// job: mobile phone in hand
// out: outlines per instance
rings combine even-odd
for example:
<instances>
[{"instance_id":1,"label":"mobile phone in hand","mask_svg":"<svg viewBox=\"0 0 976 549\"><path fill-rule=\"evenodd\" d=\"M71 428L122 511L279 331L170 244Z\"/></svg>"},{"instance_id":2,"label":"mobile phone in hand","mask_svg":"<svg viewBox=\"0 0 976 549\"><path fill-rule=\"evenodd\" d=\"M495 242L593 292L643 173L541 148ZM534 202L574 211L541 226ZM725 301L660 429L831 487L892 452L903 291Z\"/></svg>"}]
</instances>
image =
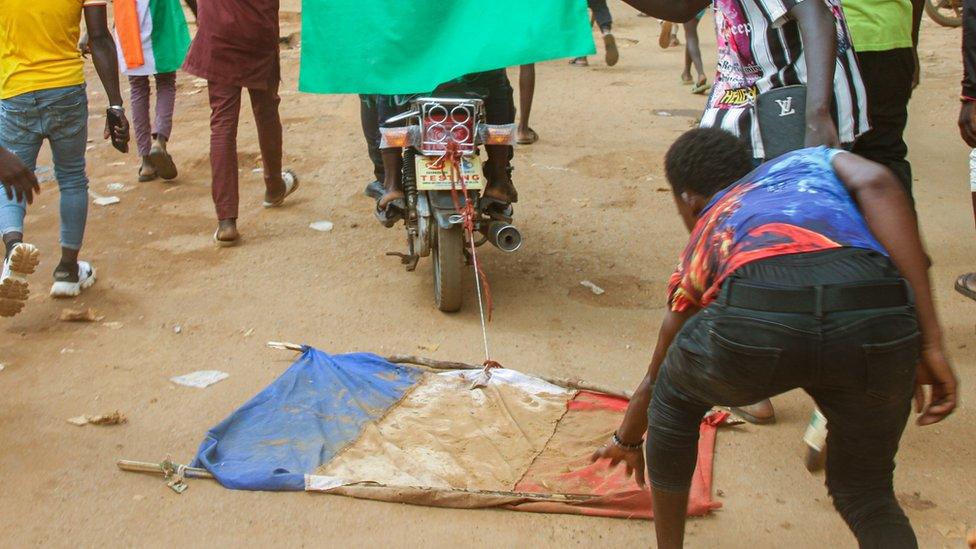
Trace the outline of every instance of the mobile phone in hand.
<instances>
[{"instance_id":1,"label":"mobile phone in hand","mask_svg":"<svg viewBox=\"0 0 976 549\"><path fill-rule=\"evenodd\" d=\"M110 133L111 141L114 148L123 153L127 153L129 149L128 144L128 140L126 135L119 135L116 128L124 127L126 123L122 112L116 109L108 108L106 112Z\"/></svg>"}]
</instances>

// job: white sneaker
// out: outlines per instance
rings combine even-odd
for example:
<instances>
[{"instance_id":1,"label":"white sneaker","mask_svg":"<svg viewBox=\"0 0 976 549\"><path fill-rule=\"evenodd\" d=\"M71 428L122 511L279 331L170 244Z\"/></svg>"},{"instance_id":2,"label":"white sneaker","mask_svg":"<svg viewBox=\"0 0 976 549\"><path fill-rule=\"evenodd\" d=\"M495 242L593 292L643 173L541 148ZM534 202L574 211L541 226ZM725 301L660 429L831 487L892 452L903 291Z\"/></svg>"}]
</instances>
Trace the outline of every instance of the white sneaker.
<instances>
[{"instance_id":1,"label":"white sneaker","mask_svg":"<svg viewBox=\"0 0 976 549\"><path fill-rule=\"evenodd\" d=\"M73 282L64 280L58 280L59 276L64 276L65 273L55 272L55 281L51 289L50 295L55 298L74 297L80 295L81 291L90 287L95 283L96 278L96 274L95 270L91 264L85 261L78 261L79 270L77 282Z\"/></svg>"},{"instance_id":2,"label":"white sneaker","mask_svg":"<svg viewBox=\"0 0 976 549\"><path fill-rule=\"evenodd\" d=\"M0 274L0 316L5 317L14 316L22 310L29 295L29 289L26 277L34 272L39 262L39 252L34 245L26 243L19 243L13 247L10 254L3 262L2 274Z\"/></svg>"}]
</instances>

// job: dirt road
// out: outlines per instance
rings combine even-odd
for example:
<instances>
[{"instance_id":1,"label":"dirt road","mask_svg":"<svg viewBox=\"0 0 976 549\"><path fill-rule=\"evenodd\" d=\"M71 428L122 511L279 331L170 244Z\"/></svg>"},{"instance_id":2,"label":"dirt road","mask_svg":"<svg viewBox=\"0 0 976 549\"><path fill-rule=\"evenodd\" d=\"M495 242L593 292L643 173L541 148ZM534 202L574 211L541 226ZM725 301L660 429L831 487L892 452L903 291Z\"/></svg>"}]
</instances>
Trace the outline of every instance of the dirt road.
<instances>
[{"instance_id":1,"label":"dirt road","mask_svg":"<svg viewBox=\"0 0 976 549\"><path fill-rule=\"evenodd\" d=\"M51 182L30 211L27 234L45 255L24 313L0 327L0 490L0 546L367 546L465 545L474 546L648 546L653 528L646 522L504 512L443 510L306 494L233 492L202 480L178 497L156 478L116 471L116 458L190 460L205 431L275 378L290 362L290 354L263 348L267 340L303 341L328 351L418 352L445 359L480 361L480 330L472 300L459 314L441 315L432 306L430 262L409 274L384 253L402 248L402 232L379 228L361 191L371 173L360 133L357 98L297 93L298 49L283 50L286 163L302 176L304 187L282 210L263 211L257 141L247 106L240 127L243 247L216 250L209 241L215 224L210 196L206 92L181 75L172 150L183 171L178 183L136 183L137 158L120 155L96 137L104 120L93 115L89 171L94 192L120 196L120 205L92 208L84 255L100 269L98 285L75 303L53 302L45 294L57 257L57 193ZM586 70L557 61L540 65L533 125L543 137L538 144L518 149L515 164L521 197L516 218L526 237L524 248L514 256L487 249L483 257L497 305L491 334L497 360L527 373L582 377L611 386L632 387L642 376L664 306L664 282L687 235L675 216L662 171L662 155L671 141L694 123L704 101L679 84L681 50L660 51L656 43L657 24L614 1L622 61L611 69L594 57ZM963 408L946 423L925 429L908 426L899 457L896 484L924 547L959 547L961 527L976 525L976 412L966 405L976 399L976 305L951 291L955 275L976 266L976 248L968 196L966 151L956 132L960 33L925 22L922 32L923 81L913 100L909 136L921 220L935 265L933 272L949 345L963 382ZM690 547L851 547L855 543L827 499L822 479L801 467L802 435L811 406L806 396L795 393L775 399L780 421L775 427L743 427L719 433L715 466L717 496L725 508L688 526ZM167 378L199 369L224 369L231 377L205 390L175 387ZM116 427L73 427L65 418L115 410L125 412L130 422ZM98 324L64 323L57 319L64 306L96 308L106 318ZM298 31L297 0L283 1L283 34ZM702 24L707 66L715 64L710 20ZM104 94L92 83L92 113L102 113ZM318 219L336 223L332 233L318 233L307 226ZM598 297L578 285L585 278L607 289ZM124 190L109 192L110 183L124 183Z\"/></svg>"}]
</instances>

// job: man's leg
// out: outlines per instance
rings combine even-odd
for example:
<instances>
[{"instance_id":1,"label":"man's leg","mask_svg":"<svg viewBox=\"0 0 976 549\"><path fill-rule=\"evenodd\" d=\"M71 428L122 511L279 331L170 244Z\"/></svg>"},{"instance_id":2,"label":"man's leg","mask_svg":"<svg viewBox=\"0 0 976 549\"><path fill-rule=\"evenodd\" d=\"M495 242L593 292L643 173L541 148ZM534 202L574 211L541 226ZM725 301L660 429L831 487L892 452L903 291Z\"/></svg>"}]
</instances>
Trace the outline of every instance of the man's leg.
<instances>
[{"instance_id":1,"label":"man's leg","mask_svg":"<svg viewBox=\"0 0 976 549\"><path fill-rule=\"evenodd\" d=\"M0 230L2 234L6 253L0 285L0 316L11 317L20 312L26 304L29 290L26 277L34 272L40 256L34 246L23 243L24 220L26 213L26 202L7 197L6 193L0 190ZM41 115L33 101L33 94L0 100L0 145L17 156L26 167L33 171L36 166L36 160L43 141L41 129Z\"/></svg>"},{"instance_id":2,"label":"man's leg","mask_svg":"<svg viewBox=\"0 0 976 549\"><path fill-rule=\"evenodd\" d=\"M79 86L46 104L45 129L50 142L54 167L60 193L61 242L62 256L54 274L57 287L65 283L70 287L67 295L76 295L84 288L71 286L82 281L88 275L79 269L78 256L83 241L88 211L88 179L86 173L86 159L88 106L84 88Z\"/></svg>"},{"instance_id":3,"label":"man's leg","mask_svg":"<svg viewBox=\"0 0 976 549\"><path fill-rule=\"evenodd\" d=\"M382 215L381 222L387 226L391 226L389 220L396 218L397 213L387 211L390 204L397 208L405 207L402 203L404 196L401 183L403 164L403 150L398 147L385 147L380 150L382 160L384 177L383 181L384 193L377 202L377 212L388 212ZM408 107L408 101L400 96L390 95L376 95L378 117L381 127L391 127L384 122L391 118L406 111Z\"/></svg>"},{"instance_id":4,"label":"man's leg","mask_svg":"<svg viewBox=\"0 0 976 549\"><path fill-rule=\"evenodd\" d=\"M681 548L683 543L689 492L697 459L700 423L703 416L712 406L684 394L673 383L667 371L673 367L672 356L677 354L672 350L656 381L648 414L648 428L645 446L647 467L652 490L655 531L659 548Z\"/></svg>"},{"instance_id":5,"label":"man's leg","mask_svg":"<svg viewBox=\"0 0 976 549\"><path fill-rule=\"evenodd\" d=\"M218 241L235 242L238 238L236 227L239 200L238 191L238 166L236 142L241 100L241 88L210 81L208 85L209 100L211 109L211 130L210 159L212 171L212 194L219 223Z\"/></svg>"},{"instance_id":6,"label":"man's leg","mask_svg":"<svg viewBox=\"0 0 976 549\"><path fill-rule=\"evenodd\" d=\"M156 172L149 160L150 149L152 143L150 121L150 89L149 76L129 76L132 124L136 139L137 151L142 161L139 173L140 181L150 181L156 177Z\"/></svg>"},{"instance_id":7,"label":"man's leg","mask_svg":"<svg viewBox=\"0 0 976 549\"><path fill-rule=\"evenodd\" d=\"M248 90L254 115L262 158L264 179L266 186L265 201L271 203L279 202L287 191L285 184L282 178L282 127L279 113L280 97L278 93L279 80L275 82L266 89L259 90L253 89Z\"/></svg>"},{"instance_id":8,"label":"man's leg","mask_svg":"<svg viewBox=\"0 0 976 549\"><path fill-rule=\"evenodd\" d=\"M377 106L377 95L359 94L360 104L361 124L364 138L367 144L368 154L374 168L374 175L375 181L384 182L384 172L382 155L379 148L380 139L379 124L380 126L379 113Z\"/></svg>"},{"instance_id":9,"label":"man's leg","mask_svg":"<svg viewBox=\"0 0 976 549\"><path fill-rule=\"evenodd\" d=\"M535 64L527 64L520 66L519 77L519 85L520 89L519 100L520 111L519 114L519 123L517 131L517 142L520 144L531 144L538 140L538 136L534 130L529 127L529 120L534 96L534 92L536 77Z\"/></svg>"},{"instance_id":10,"label":"man's leg","mask_svg":"<svg viewBox=\"0 0 976 549\"><path fill-rule=\"evenodd\" d=\"M690 21L683 24L686 41L685 62L685 70L682 77L687 76L687 80L691 82L691 67L694 66L697 75L697 79L691 93L699 94L703 94L708 91L707 80L704 71L699 38L697 30L700 19L697 16Z\"/></svg>"},{"instance_id":11,"label":"man's leg","mask_svg":"<svg viewBox=\"0 0 976 549\"><path fill-rule=\"evenodd\" d=\"M169 140L172 132L173 116L175 107L176 91L176 72L155 74L156 90L155 130L152 135L153 139L149 160L155 168L158 175L167 180L172 180L178 176L178 169L167 149Z\"/></svg>"},{"instance_id":12,"label":"man's leg","mask_svg":"<svg viewBox=\"0 0 976 549\"><path fill-rule=\"evenodd\" d=\"M34 94L20 96L0 101L0 145L17 156L26 167L33 172L36 168L36 161L43 142L43 134L41 126L41 114L32 98ZM8 256L14 246L22 241L26 211L26 201L17 201L16 197L8 198L5 192L0 191L0 233L2 233Z\"/></svg>"},{"instance_id":13,"label":"man's leg","mask_svg":"<svg viewBox=\"0 0 976 549\"><path fill-rule=\"evenodd\" d=\"M917 548L915 535L895 496L893 486L894 460L910 411L919 351L918 325L911 304L882 311L854 311L828 316L824 328L825 338L821 344L818 376L806 390L814 399L827 420L826 483L835 506L857 538L861 548Z\"/></svg>"},{"instance_id":14,"label":"man's leg","mask_svg":"<svg viewBox=\"0 0 976 549\"><path fill-rule=\"evenodd\" d=\"M588 0L588 6L592 11L595 22L602 33L606 34L612 32L612 16L605 0Z\"/></svg>"},{"instance_id":15,"label":"man's leg","mask_svg":"<svg viewBox=\"0 0 976 549\"><path fill-rule=\"evenodd\" d=\"M602 34L605 48L605 61L608 66L613 66L619 61L619 53L616 43L615 38L612 33L612 16L605 0L588 0L588 3L593 13L593 17Z\"/></svg>"},{"instance_id":16,"label":"man's leg","mask_svg":"<svg viewBox=\"0 0 976 549\"><path fill-rule=\"evenodd\" d=\"M176 72L158 74L155 76L156 88L155 130L154 135L157 141L165 144L170 138L172 132L173 118L175 108L176 92Z\"/></svg>"},{"instance_id":17,"label":"man's leg","mask_svg":"<svg viewBox=\"0 0 976 549\"><path fill-rule=\"evenodd\" d=\"M910 411L910 392L897 402L885 402L865 394L863 390L820 389L809 391L827 419L828 428L826 466L828 490L836 508L857 538L862 548L916 548L917 543L913 530L896 499L893 488L894 457Z\"/></svg>"},{"instance_id":18,"label":"man's leg","mask_svg":"<svg viewBox=\"0 0 976 549\"><path fill-rule=\"evenodd\" d=\"M912 177L911 166L906 158L908 150L903 136L908 116L907 107L912 94L912 83L914 71L914 60L911 47L879 52L862 52L857 54L859 64L867 95L867 102L871 129L856 140L851 151L890 168L902 183L908 193L912 196Z\"/></svg>"},{"instance_id":19,"label":"man's leg","mask_svg":"<svg viewBox=\"0 0 976 549\"><path fill-rule=\"evenodd\" d=\"M486 146L487 157L486 174L488 185L483 195L505 202L516 202L518 198L511 176L511 160L514 154L514 149L510 146ZM514 91L508 79L507 72L503 70L487 72L481 77L483 84L488 90L488 96L485 101L486 121L490 124L512 124L515 120Z\"/></svg>"}]
</instances>

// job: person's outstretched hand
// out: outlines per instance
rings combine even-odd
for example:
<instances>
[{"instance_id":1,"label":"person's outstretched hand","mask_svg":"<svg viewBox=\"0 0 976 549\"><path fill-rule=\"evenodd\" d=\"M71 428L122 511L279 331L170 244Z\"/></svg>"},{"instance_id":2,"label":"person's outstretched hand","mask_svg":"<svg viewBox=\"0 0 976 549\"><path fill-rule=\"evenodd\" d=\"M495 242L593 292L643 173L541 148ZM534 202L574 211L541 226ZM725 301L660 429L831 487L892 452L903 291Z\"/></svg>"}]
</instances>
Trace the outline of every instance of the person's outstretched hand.
<instances>
[{"instance_id":1,"label":"person's outstretched hand","mask_svg":"<svg viewBox=\"0 0 976 549\"><path fill-rule=\"evenodd\" d=\"M967 100L962 102L958 123L963 140L971 147L976 148L976 102Z\"/></svg>"},{"instance_id":2,"label":"person's outstretched hand","mask_svg":"<svg viewBox=\"0 0 976 549\"><path fill-rule=\"evenodd\" d=\"M40 193L39 184L34 173L23 164L18 157L0 146L0 182L3 186L8 199L13 200L15 196L17 201L25 200L28 204L32 203L34 193Z\"/></svg>"},{"instance_id":3,"label":"person's outstretched hand","mask_svg":"<svg viewBox=\"0 0 976 549\"><path fill-rule=\"evenodd\" d=\"M916 423L921 426L930 425L941 421L951 414L957 406L958 396L958 382L952 368L945 356L941 346L925 345L922 350L921 362L918 367L915 394L915 411L920 414ZM931 387L930 394L926 395L925 385Z\"/></svg>"},{"instance_id":4,"label":"person's outstretched hand","mask_svg":"<svg viewBox=\"0 0 976 549\"><path fill-rule=\"evenodd\" d=\"M591 456L591 463L603 459L609 459L611 468L615 467L622 462L626 465L626 471L628 476L633 476L641 489L646 488L645 473L645 464L644 455L642 449L631 450L622 448L612 443L608 444L595 451Z\"/></svg>"}]
</instances>

